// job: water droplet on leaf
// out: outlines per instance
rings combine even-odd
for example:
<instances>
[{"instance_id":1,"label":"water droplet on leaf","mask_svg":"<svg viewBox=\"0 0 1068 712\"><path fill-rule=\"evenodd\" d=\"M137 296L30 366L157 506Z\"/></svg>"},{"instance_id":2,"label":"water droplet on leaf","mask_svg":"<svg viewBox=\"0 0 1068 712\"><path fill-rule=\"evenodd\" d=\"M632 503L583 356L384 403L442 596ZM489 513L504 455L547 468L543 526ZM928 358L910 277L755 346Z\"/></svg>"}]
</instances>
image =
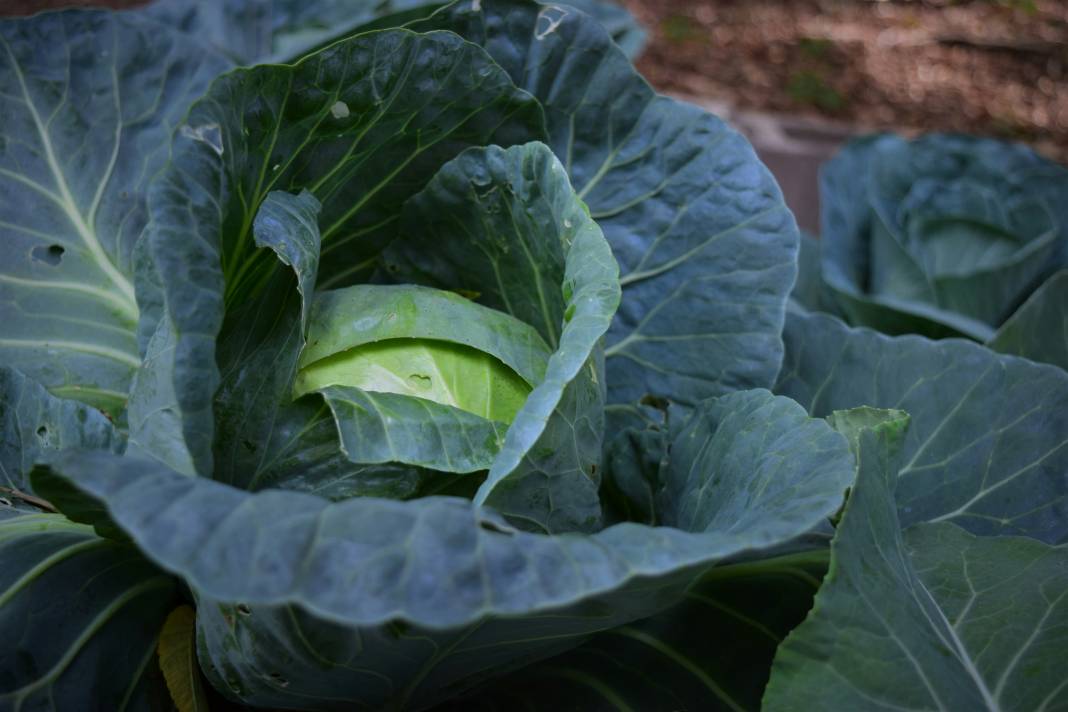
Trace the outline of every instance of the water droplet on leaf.
<instances>
[{"instance_id":1,"label":"water droplet on leaf","mask_svg":"<svg viewBox=\"0 0 1068 712\"><path fill-rule=\"evenodd\" d=\"M345 102L338 100L331 106L330 111L334 118L338 119L347 118L350 114L350 110L348 106Z\"/></svg>"}]
</instances>

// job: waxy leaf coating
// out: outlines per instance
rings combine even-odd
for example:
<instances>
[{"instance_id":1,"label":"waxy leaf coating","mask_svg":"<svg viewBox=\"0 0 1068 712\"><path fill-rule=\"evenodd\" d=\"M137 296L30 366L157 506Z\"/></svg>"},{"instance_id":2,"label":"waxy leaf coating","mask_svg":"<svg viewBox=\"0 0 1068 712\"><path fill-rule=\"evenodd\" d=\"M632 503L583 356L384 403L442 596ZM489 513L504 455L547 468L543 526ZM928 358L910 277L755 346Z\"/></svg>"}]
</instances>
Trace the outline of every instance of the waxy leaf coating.
<instances>
[{"instance_id":1,"label":"waxy leaf coating","mask_svg":"<svg viewBox=\"0 0 1068 712\"><path fill-rule=\"evenodd\" d=\"M455 497L424 497L407 503L363 497L334 503L302 493L275 491L248 493L202 478L188 478L154 461L89 452L70 453L35 474L35 483L71 488L103 510L155 563L182 577L197 594L202 606L224 611L202 618L210 671L226 671L218 685L244 701L277 706L297 694L316 709L329 709L331 701L308 702L325 690L345 699L359 699L373 707L402 699L417 707L439 700L485 665L506 665L533 660L579 643L588 633L654 613L675 601L697 574L726 557L779 545L811 529L840 506L842 494L853 478L854 462L845 438L789 400L764 391L739 392L704 403L680 437L705 443L679 457L667 472L666 486L673 489L703 488L720 494L663 515L685 529L622 523L591 535L568 533L553 536L515 531L499 514ZM303 630L306 640L354 641L354 631L365 633L364 648L329 653L329 665L297 663L306 674L287 677L284 688L270 677L282 660L305 660L313 653L255 642L278 639L278 625ZM423 644L426 638L455 643L456 658ZM366 686L367 674L392 681L387 686ZM750 460L761 442L774 442L776 447ZM389 622L402 626L400 633L389 634ZM481 641L468 652L462 641Z\"/></svg>"}]
</instances>

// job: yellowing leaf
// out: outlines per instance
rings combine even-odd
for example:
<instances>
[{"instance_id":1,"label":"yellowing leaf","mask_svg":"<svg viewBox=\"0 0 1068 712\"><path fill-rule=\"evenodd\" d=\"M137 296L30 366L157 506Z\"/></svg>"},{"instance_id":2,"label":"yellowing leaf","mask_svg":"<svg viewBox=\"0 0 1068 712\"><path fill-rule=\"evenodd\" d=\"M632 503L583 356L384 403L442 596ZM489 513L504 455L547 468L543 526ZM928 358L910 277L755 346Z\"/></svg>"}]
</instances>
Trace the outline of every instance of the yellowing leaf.
<instances>
[{"instance_id":1,"label":"yellowing leaf","mask_svg":"<svg viewBox=\"0 0 1068 712\"><path fill-rule=\"evenodd\" d=\"M208 712L208 706L196 658L195 645L195 626L196 616L194 611L189 605L182 605L172 610L164 623L159 638L158 649L160 666L171 696L179 712Z\"/></svg>"}]
</instances>

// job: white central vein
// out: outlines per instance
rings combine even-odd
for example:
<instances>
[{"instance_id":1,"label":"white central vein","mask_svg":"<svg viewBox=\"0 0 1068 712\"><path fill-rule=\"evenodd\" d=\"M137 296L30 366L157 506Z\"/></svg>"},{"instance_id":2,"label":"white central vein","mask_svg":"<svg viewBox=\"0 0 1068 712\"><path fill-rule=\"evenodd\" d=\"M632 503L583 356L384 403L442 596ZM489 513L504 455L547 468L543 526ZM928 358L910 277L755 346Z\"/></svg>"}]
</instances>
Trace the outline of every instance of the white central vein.
<instances>
[{"instance_id":1,"label":"white central vein","mask_svg":"<svg viewBox=\"0 0 1068 712\"><path fill-rule=\"evenodd\" d=\"M129 352L100 345L74 341L58 340L38 340L0 339L0 346L5 347L34 349L38 348L51 349L59 349L80 352L112 359L135 368L139 368L141 364L137 356Z\"/></svg>"},{"instance_id":2,"label":"white central vein","mask_svg":"<svg viewBox=\"0 0 1068 712\"><path fill-rule=\"evenodd\" d=\"M114 292L86 283L71 281L60 281L27 279L4 274L0 274L0 281L36 289L51 289L81 293L91 297L111 304L129 318L136 322L138 316L136 309L131 312L129 302Z\"/></svg>"},{"instance_id":3,"label":"white central vein","mask_svg":"<svg viewBox=\"0 0 1068 712\"><path fill-rule=\"evenodd\" d=\"M48 129L43 122L31 97L20 65L13 54L11 48L5 43L6 49L28 109L34 122L44 150L46 162L55 180L59 199L57 203L72 224L94 261L119 291L127 305L126 312L138 313L133 284L113 264L90 225L82 214L73 198L64 173L57 159ZM97 203L94 198L94 212Z\"/></svg>"}]
</instances>

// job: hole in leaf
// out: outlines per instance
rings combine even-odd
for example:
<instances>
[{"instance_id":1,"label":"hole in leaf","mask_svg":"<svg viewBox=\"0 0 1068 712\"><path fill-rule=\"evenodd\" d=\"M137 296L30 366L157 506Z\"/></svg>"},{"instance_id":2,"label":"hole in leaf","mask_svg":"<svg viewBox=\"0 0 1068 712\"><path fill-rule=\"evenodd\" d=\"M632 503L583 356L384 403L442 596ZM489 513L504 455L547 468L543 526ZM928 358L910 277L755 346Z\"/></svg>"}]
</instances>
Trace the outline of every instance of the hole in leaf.
<instances>
[{"instance_id":1,"label":"hole in leaf","mask_svg":"<svg viewBox=\"0 0 1068 712\"><path fill-rule=\"evenodd\" d=\"M13 503L9 499L2 497L0 497L0 505L7 507L13 507Z\"/></svg>"},{"instance_id":2,"label":"hole in leaf","mask_svg":"<svg viewBox=\"0 0 1068 712\"><path fill-rule=\"evenodd\" d=\"M195 141L201 142L211 147L218 156L222 156L224 151L222 140L222 133L219 124L215 122L195 127L184 125L180 128L180 134Z\"/></svg>"},{"instance_id":3,"label":"hole in leaf","mask_svg":"<svg viewBox=\"0 0 1068 712\"><path fill-rule=\"evenodd\" d=\"M431 388L433 384L432 378L422 374L409 374L408 379L409 383L414 387L422 390L426 390Z\"/></svg>"},{"instance_id":4,"label":"hole in leaf","mask_svg":"<svg viewBox=\"0 0 1068 712\"><path fill-rule=\"evenodd\" d=\"M48 430L46 426L42 425L36 431L37 436L41 438L45 438L48 434Z\"/></svg>"},{"instance_id":5,"label":"hole in leaf","mask_svg":"<svg viewBox=\"0 0 1068 712\"><path fill-rule=\"evenodd\" d=\"M46 263L51 266L55 266L60 264L62 257L66 249L56 243L47 247L43 246L35 246L31 251L31 255L35 260Z\"/></svg>"},{"instance_id":6,"label":"hole in leaf","mask_svg":"<svg viewBox=\"0 0 1068 712\"><path fill-rule=\"evenodd\" d=\"M476 195L479 200L485 200L489 198L498 190L498 186L492 183L488 182L484 184L474 183L473 185Z\"/></svg>"},{"instance_id":7,"label":"hole in leaf","mask_svg":"<svg viewBox=\"0 0 1068 712\"><path fill-rule=\"evenodd\" d=\"M241 441L243 445L250 453L256 452L256 445L247 439Z\"/></svg>"},{"instance_id":8,"label":"hole in leaf","mask_svg":"<svg viewBox=\"0 0 1068 712\"><path fill-rule=\"evenodd\" d=\"M236 610L239 614L243 616L247 616L251 615L251 611L250 607L246 604L241 603L236 606Z\"/></svg>"},{"instance_id":9,"label":"hole in leaf","mask_svg":"<svg viewBox=\"0 0 1068 712\"><path fill-rule=\"evenodd\" d=\"M410 628L410 625L402 621L394 621L386 624L386 629L394 638L399 639L406 635Z\"/></svg>"},{"instance_id":10,"label":"hole in leaf","mask_svg":"<svg viewBox=\"0 0 1068 712\"><path fill-rule=\"evenodd\" d=\"M269 676L275 684L276 684L280 687L284 688L289 685L289 681L277 672L270 672Z\"/></svg>"},{"instance_id":11,"label":"hole in leaf","mask_svg":"<svg viewBox=\"0 0 1068 712\"><path fill-rule=\"evenodd\" d=\"M663 411L667 411L669 406L669 401L665 398L646 393L640 400L640 404L654 408Z\"/></svg>"}]
</instances>

